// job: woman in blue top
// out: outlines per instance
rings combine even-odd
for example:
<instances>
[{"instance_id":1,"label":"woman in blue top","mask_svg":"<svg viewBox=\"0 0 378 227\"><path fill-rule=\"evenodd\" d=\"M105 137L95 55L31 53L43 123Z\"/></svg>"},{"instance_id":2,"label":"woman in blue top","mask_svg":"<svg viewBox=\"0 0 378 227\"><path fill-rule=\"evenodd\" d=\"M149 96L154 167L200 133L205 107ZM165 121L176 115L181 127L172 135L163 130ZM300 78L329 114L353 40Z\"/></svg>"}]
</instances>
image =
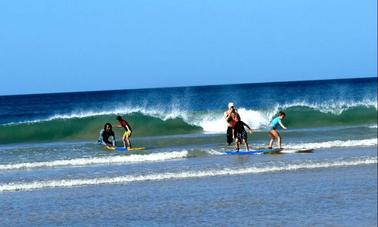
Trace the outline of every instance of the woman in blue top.
<instances>
[{"instance_id":1,"label":"woman in blue top","mask_svg":"<svg viewBox=\"0 0 378 227\"><path fill-rule=\"evenodd\" d=\"M277 138L277 142L279 146L280 149L282 149L282 145L281 144L282 142L281 137L277 129L279 125L280 126L284 129L287 129L282 123L281 121L286 117L286 114L283 112L279 112L278 117L274 118L271 122L270 127L271 127L269 133L268 133L271 138L269 144L269 149L272 149L272 146L275 139Z\"/></svg>"}]
</instances>

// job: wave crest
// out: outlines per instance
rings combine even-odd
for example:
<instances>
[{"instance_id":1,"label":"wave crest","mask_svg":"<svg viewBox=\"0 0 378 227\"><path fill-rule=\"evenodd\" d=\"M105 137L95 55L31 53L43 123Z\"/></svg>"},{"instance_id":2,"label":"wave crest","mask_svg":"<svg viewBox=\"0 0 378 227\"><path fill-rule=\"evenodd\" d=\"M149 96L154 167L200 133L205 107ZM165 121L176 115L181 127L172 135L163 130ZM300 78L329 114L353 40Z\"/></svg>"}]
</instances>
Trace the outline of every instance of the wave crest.
<instances>
[{"instance_id":1,"label":"wave crest","mask_svg":"<svg viewBox=\"0 0 378 227\"><path fill-rule=\"evenodd\" d=\"M106 121L116 124L115 115L124 115L134 129L136 136L148 136L161 135L184 134L196 132L213 133L224 133L226 125L223 115L224 110L215 110L191 112L180 109L177 105L173 105L168 108L163 110L159 109L149 109L145 107L126 107L103 111L84 111L74 112L67 114L57 114L48 118L30 121L14 122L0 125L0 130L7 133L0 134L0 139L1 143L7 143L19 141L50 141L68 139L92 139L97 136L98 132ZM337 126L360 125L376 125L377 113L377 103L367 102L323 104L309 104L305 102L297 102L280 106L276 105L270 109L254 109L242 107L238 109L242 119L245 122L253 128L258 130L267 128L272 118L281 110L286 112L287 116L284 124L291 128L307 128Z\"/></svg>"}]
</instances>

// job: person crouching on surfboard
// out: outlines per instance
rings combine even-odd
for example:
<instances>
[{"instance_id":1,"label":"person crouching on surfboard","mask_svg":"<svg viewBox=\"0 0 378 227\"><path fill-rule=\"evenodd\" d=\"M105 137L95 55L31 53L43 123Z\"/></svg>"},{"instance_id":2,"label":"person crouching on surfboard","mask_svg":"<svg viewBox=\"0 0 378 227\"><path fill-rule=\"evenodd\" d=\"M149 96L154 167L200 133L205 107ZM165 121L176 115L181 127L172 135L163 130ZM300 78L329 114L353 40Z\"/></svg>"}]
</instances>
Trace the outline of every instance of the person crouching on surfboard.
<instances>
[{"instance_id":1,"label":"person crouching on surfboard","mask_svg":"<svg viewBox=\"0 0 378 227\"><path fill-rule=\"evenodd\" d=\"M112 129L112 125L110 123L106 123L103 129L101 129L99 138L98 140L99 144L101 144L107 146L111 146L115 147L116 145L115 134L113 130ZM110 136L112 139L112 141L109 141Z\"/></svg>"},{"instance_id":2,"label":"person crouching on surfboard","mask_svg":"<svg viewBox=\"0 0 378 227\"><path fill-rule=\"evenodd\" d=\"M245 126L248 128L250 133L252 133L252 129L245 123L239 119L233 129L234 131L234 135L236 146L236 151L238 152L240 148L240 143L244 143L247 151L249 151L248 138L247 133L244 127Z\"/></svg>"},{"instance_id":3,"label":"person crouching on surfboard","mask_svg":"<svg viewBox=\"0 0 378 227\"><path fill-rule=\"evenodd\" d=\"M277 129L279 125L280 126L285 130L287 129L282 123L282 119L283 121L286 116L286 114L285 113L280 111L277 117L276 117L271 121L270 128L271 126L269 133L268 133L271 138L270 140L268 149L272 149L273 143L276 138L277 138L277 142L279 146L280 149L282 149L282 140L280 135Z\"/></svg>"},{"instance_id":4,"label":"person crouching on surfboard","mask_svg":"<svg viewBox=\"0 0 378 227\"><path fill-rule=\"evenodd\" d=\"M122 117L121 116L117 116L116 118L118 122L119 120L120 125L117 125L117 128L124 128L125 130L125 131L122 138L124 146L124 148L126 148L127 149L132 147L131 144L129 137L130 138L132 134L132 130L130 126L126 120L122 119Z\"/></svg>"}]
</instances>

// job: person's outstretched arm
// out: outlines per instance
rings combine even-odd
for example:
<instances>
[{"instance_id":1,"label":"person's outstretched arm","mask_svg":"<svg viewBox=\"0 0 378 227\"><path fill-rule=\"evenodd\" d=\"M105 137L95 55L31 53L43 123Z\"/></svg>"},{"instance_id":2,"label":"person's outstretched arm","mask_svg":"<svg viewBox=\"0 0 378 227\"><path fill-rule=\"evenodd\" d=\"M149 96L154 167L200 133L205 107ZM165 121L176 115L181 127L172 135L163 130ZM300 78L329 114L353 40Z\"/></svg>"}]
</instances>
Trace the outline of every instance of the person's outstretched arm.
<instances>
[{"instance_id":1,"label":"person's outstretched arm","mask_svg":"<svg viewBox=\"0 0 378 227\"><path fill-rule=\"evenodd\" d=\"M103 135L102 135L104 130L102 130L104 129L100 130L100 134L98 139L98 143L103 145L107 145L106 144L103 139Z\"/></svg>"},{"instance_id":2,"label":"person's outstretched arm","mask_svg":"<svg viewBox=\"0 0 378 227\"><path fill-rule=\"evenodd\" d=\"M242 122L244 126L246 126L252 134L253 130L249 125L244 122Z\"/></svg>"},{"instance_id":3,"label":"person's outstretched arm","mask_svg":"<svg viewBox=\"0 0 378 227\"><path fill-rule=\"evenodd\" d=\"M103 141L103 137L102 134L103 130L100 130L98 141Z\"/></svg>"},{"instance_id":4,"label":"person's outstretched arm","mask_svg":"<svg viewBox=\"0 0 378 227\"><path fill-rule=\"evenodd\" d=\"M283 125L281 121L279 121L280 126L284 129L286 130L287 128Z\"/></svg>"},{"instance_id":5,"label":"person's outstretched arm","mask_svg":"<svg viewBox=\"0 0 378 227\"><path fill-rule=\"evenodd\" d=\"M115 134L113 131L112 136L112 144L114 148L116 145L116 141Z\"/></svg>"}]
</instances>

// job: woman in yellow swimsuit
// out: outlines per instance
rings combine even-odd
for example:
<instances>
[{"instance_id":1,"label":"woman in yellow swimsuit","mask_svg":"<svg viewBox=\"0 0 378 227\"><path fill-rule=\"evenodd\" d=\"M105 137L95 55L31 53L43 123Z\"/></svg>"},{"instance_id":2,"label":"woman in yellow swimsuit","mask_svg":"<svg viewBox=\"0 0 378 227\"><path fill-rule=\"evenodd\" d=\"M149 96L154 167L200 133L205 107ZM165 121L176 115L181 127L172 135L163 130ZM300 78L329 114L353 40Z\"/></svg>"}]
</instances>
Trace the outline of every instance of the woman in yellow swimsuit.
<instances>
[{"instance_id":1,"label":"woman in yellow swimsuit","mask_svg":"<svg viewBox=\"0 0 378 227\"><path fill-rule=\"evenodd\" d=\"M124 146L124 148L131 148L131 143L130 138L132 134L132 130L130 126L126 120L122 119L122 117L121 116L117 116L117 121L119 121L120 125L117 125L117 128L124 128L125 130L125 131L122 137L123 142Z\"/></svg>"}]
</instances>

